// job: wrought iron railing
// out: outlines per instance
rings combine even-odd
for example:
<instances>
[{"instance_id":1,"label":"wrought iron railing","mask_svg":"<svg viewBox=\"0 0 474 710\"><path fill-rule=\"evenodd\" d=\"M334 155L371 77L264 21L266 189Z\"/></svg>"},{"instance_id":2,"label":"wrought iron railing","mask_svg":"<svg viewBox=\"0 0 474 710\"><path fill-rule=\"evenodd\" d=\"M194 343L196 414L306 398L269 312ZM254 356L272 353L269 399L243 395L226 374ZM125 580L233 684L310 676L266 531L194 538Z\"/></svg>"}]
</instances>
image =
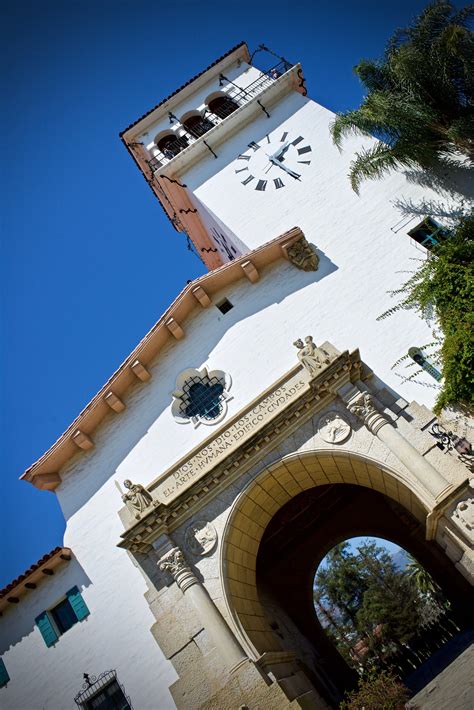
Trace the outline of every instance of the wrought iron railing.
<instances>
[{"instance_id":1,"label":"wrought iron railing","mask_svg":"<svg viewBox=\"0 0 474 710\"><path fill-rule=\"evenodd\" d=\"M81 689L74 699L77 706L84 709L91 707L91 701L96 700L95 706L100 707L99 694L107 689L109 703L106 707L111 707L111 702L117 710L133 710L130 699L125 693L123 686L118 682L116 670L109 670L104 672L97 677L86 673L83 674L84 682Z\"/></svg>"},{"instance_id":2,"label":"wrought iron railing","mask_svg":"<svg viewBox=\"0 0 474 710\"><path fill-rule=\"evenodd\" d=\"M223 98L229 101L221 103L214 113L209 108L204 112L202 124L188 128L182 124L182 128L187 135L178 137L174 140L169 142L163 150L155 147L153 157L147 162L153 172L167 164L188 146L201 139L207 132L227 119L234 111L252 100L290 69L293 65L285 60L261 73L259 77L245 88L239 86L224 75L219 75L219 83L223 93Z\"/></svg>"},{"instance_id":3,"label":"wrought iron railing","mask_svg":"<svg viewBox=\"0 0 474 710\"><path fill-rule=\"evenodd\" d=\"M172 140L168 141L166 146L161 150L156 148L154 157L149 162L150 168L154 171L159 167L172 159L181 152L190 144L190 140L186 137L182 136L178 136Z\"/></svg>"},{"instance_id":4,"label":"wrought iron railing","mask_svg":"<svg viewBox=\"0 0 474 710\"><path fill-rule=\"evenodd\" d=\"M250 100L259 94L276 80L290 69L292 65L289 62L283 61L278 64L265 71L253 82L245 88L240 87L220 73L219 80L221 86L227 84L226 94L232 99L244 103Z\"/></svg>"},{"instance_id":5,"label":"wrought iron railing","mask_svg":"<svg viewBox=\"0 0 474 710\"><path fill-rule=\"evenodd\" d=\"M209 118L203 117L199 122L195 122L191 125L183 124L183 128L193 137L197 139L204 135L216 125Z\"/></svg>"}]
</instances>

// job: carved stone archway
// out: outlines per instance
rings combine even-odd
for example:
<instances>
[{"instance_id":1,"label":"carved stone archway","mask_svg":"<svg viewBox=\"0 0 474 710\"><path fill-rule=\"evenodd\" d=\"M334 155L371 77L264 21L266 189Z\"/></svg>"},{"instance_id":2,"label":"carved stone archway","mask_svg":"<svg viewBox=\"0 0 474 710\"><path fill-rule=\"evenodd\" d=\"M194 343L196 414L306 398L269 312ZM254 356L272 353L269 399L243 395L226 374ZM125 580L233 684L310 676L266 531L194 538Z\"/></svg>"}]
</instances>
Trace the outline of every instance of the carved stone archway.
<instances>
[{"instance_id":1,"label":"carved stone archway","mask_svg":"<svg viewBox=\"0 0 474 710\"><path fill-rule=\"evenodd\" d=\"M221 549L221 577L228 611L236 633L245 651L265 672L278 678L278 667L295 659L297 666L301 666L317 691L330 702L337 702L342 690L351 684L351 672L327 639L318 624L312 603L312 581L318 563L330 548L347 537L362 535L386 536L415 554L431 572L438 572L438 582L450 575L449 590L462 611L469 598L468 584L452 567L451 562L437 543L426 540L426 525L430 510L422 503L416 490L401 474L379 462L351 452L331 450L295 454L285 457L263 471L245 488L235 502L224 532ZM334 524L326 536L307 523L320 514L320 526L330 522L334 511ZM302 519L296 506L290 506L299 499L308 510L303 533L299 528ZM286 545L285 529L296 539L293 550ZM337 509L339 498L348 513L347 519ZM282 515L286 509L290 515Z\"/></svg>"}]
</instances>

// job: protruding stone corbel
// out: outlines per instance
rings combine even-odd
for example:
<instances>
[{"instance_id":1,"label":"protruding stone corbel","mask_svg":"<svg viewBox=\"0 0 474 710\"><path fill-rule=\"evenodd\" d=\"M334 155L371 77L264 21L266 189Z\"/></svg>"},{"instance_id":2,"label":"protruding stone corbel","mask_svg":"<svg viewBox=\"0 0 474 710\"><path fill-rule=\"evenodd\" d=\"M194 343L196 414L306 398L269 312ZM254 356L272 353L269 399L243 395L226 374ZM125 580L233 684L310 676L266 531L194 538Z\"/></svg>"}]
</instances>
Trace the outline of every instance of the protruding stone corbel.
<instances>
[{"instance_id":1,"label":"protruding stone corbel","mask_svg":"<svg viewBox=\"0 0 474 710\"><path fill-rule=\"evenodd\" d=\"M198 285L190 291L195 298L204 309L211 305L211 301L207 293L202 287Z\"/></svg>"},{"instance_id":2,"label":"protruding stone corbel","mask_svg":"<svg viewBox=\"0 0 474 710\"><path fill-rule=\"evenodd\" d=\"M259 273L257 269L253 263L249 260L242 262L241 267L245 275L250 282L253 283L257 282L259 279Z\"/></svg>"},{"instance_id":3,"label":"protruding stone corbel","mask_svg":"<svg viewBox=\"0 0 474 710\"><path fill-rule=\"evenodd\" d=\"M142 364L140 360L136 359L131 365L131 369L137 378L142 381L148 381L151 377L151 375L147 368Z\"/></svg>"},{"instance_id":4,"label":"protruding stone corbel","mask_svg":"<svg viewBox=\"0 0 474 710\"><path fill-rule=\"evenodd\" d=\"M78 429L71 437L72 441L82 450L89 450L94 447L94 443L90 436L84 432Z\"/></svg>"},{"instance_id":5,"label":"protruding stone corbel","mask_svg":"<svg viewBox=\"0 0 474 710\"><path fill-rule=\"evenodd\" d=\"M122 412L126 407L122 400L114 393L114 392L110 391L105 395L104 400L109 407L114 411L118 413Z\"/></svg>"},{"instance_id":6,"label":"protruding stone corbel","mask_svg":"<svg viewBox=\"0 0 474 710\"><path fill-rule=\"evenodd\" d=\"M298 268L304 271L315 271L318 269L319 261L319 257L312 246L308 242L302 234L299 238L295 239L294 238L282 243L281 246L282 251L285 258Z\"/></svg>"},{"instance_id":7,"label":"protruding stone corbel","mask_svg":"<svg viewBox=\"0 0 474 710\"><path fill-rule=\"evenodd\" d=\"M177 321L173 318L171 318L166 322L166 326L172 335L178 340L183 339L185 334L184 331Z\"/></svg>"}]
</instances>

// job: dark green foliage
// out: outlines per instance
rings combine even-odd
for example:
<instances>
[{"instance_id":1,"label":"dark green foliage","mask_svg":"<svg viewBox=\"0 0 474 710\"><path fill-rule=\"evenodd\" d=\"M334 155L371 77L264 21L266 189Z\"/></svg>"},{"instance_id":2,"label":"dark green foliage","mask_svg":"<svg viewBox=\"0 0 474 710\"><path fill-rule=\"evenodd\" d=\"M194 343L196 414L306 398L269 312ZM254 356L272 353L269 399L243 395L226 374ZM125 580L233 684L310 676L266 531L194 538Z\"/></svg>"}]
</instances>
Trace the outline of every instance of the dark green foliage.
<instances>
[{"instance_id":1,"label":"dark green foliage","mask_svg":"<svg viewBox=\"0 0 474 710\"><path fill-rule=\"evenodd\" d=\"M358 689L348 694L347 699L340 704L341 710L404 710L405 705L409 698L409 693L407 689L399 680L396 676L387 671L373 671L360 680Z\"/></svg>"},{"instance_id":2,"label":"dark green foliage","mask_svg":"<svg viewBox=\"0 0 474 710\"><path fill-rule=\"evenodd\" d=\"M330 600L331 604L337 606L339 621L345 625L354 625L357 612L361 605L365 587L361 582L360 560L350 552L349 543L345 542L331 549L326 558L327 566L319 571L317 577L317 585L322 594Z\"/></svg>"},{"instance_id":3,"label":"dark green foliage","mask_svg":"<svg viewBox=\"0 0 474 710\"><path fill-rule=\"evenodd\" d=\"M427 259L404 285L392 294L402 298L398 304L381 315L378 319L383 319L401 309L414 308L423 317L434 315L442 331L442 336L437 357L440 363L443 376L442 388L438 397L434 411L438 414L443 407L459 405L472 410L474 406L473 374L474 370L474 309L473 296L474 274L474 216L463 219L452 232L447 240L432 249L432 258Z\"/></svg>"},{"instance_id":4,"label":"dark green foliage","mask_svg":"<svg viewBox=\"0 0 474 710\"><path fill-rule=\"evenodd\" d=\"M367 95L358 109L338 115L331 128L334 142L340 147L344 136L355 134L374 136L380 140L374 146L358 153L351 166L350 177L353 188L357 193L362 180L381 177L387 170L398 167L420 167L427 169L451 162L454 156L474 158L474 36L467 26L473 14L472 6L456 11L452 3L441 0L429 5L409 28L396 31L389 43L381 61L363 60L354 69L367 90Z\"/></svg>"},{"instance_id":5,"label":"dark green foliage","mask_svg":"<svg viewBox=\"0 0 474 710\"><path fill-rule=\"evenodd\" d=\"M406 573L396 568L391 557L385 549L372 542L361 545L356 553L352 553L347 542L334 548L327 557L325 566L317 572L315 583L315 603L318 614L331 638L347 661L352 665L381 666L419 631L421 621L421 614L424 601Z\"/></svg>"}]
</instances>

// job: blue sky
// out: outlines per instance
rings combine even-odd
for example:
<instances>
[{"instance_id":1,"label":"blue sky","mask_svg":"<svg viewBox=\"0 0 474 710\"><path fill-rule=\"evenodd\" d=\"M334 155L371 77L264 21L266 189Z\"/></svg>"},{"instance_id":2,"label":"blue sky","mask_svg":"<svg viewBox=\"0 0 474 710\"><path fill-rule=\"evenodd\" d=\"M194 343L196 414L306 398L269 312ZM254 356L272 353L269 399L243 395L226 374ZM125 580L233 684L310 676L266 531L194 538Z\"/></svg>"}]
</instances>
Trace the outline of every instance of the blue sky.
<instances>
[{"instance_id":1,"label":"blue sky","mask_svg":"<svg viewBox=\"0 0 474 710\"><path fill-rule=\"evenodd\" d=\"M139 0L21 0L3 7L2 136L3 251L2 266L2 442L3 459L2 500L3 544L0 587L62 541L64 522L54 495L18 481L18 476L54 442L163 312L185 283L205 270L197 257L186 250L184 237L175 232L118 138L118 133L157 102L240 41L246 40L251 50L263 42L279 54L302 63L310 96L336 112L357 106L363 93L351 68L363 57L379 57L394 27L407 24L426 4L415 1L346 0L285 2L269 1L152 3Z\"/></svg>"}]
</instances>

